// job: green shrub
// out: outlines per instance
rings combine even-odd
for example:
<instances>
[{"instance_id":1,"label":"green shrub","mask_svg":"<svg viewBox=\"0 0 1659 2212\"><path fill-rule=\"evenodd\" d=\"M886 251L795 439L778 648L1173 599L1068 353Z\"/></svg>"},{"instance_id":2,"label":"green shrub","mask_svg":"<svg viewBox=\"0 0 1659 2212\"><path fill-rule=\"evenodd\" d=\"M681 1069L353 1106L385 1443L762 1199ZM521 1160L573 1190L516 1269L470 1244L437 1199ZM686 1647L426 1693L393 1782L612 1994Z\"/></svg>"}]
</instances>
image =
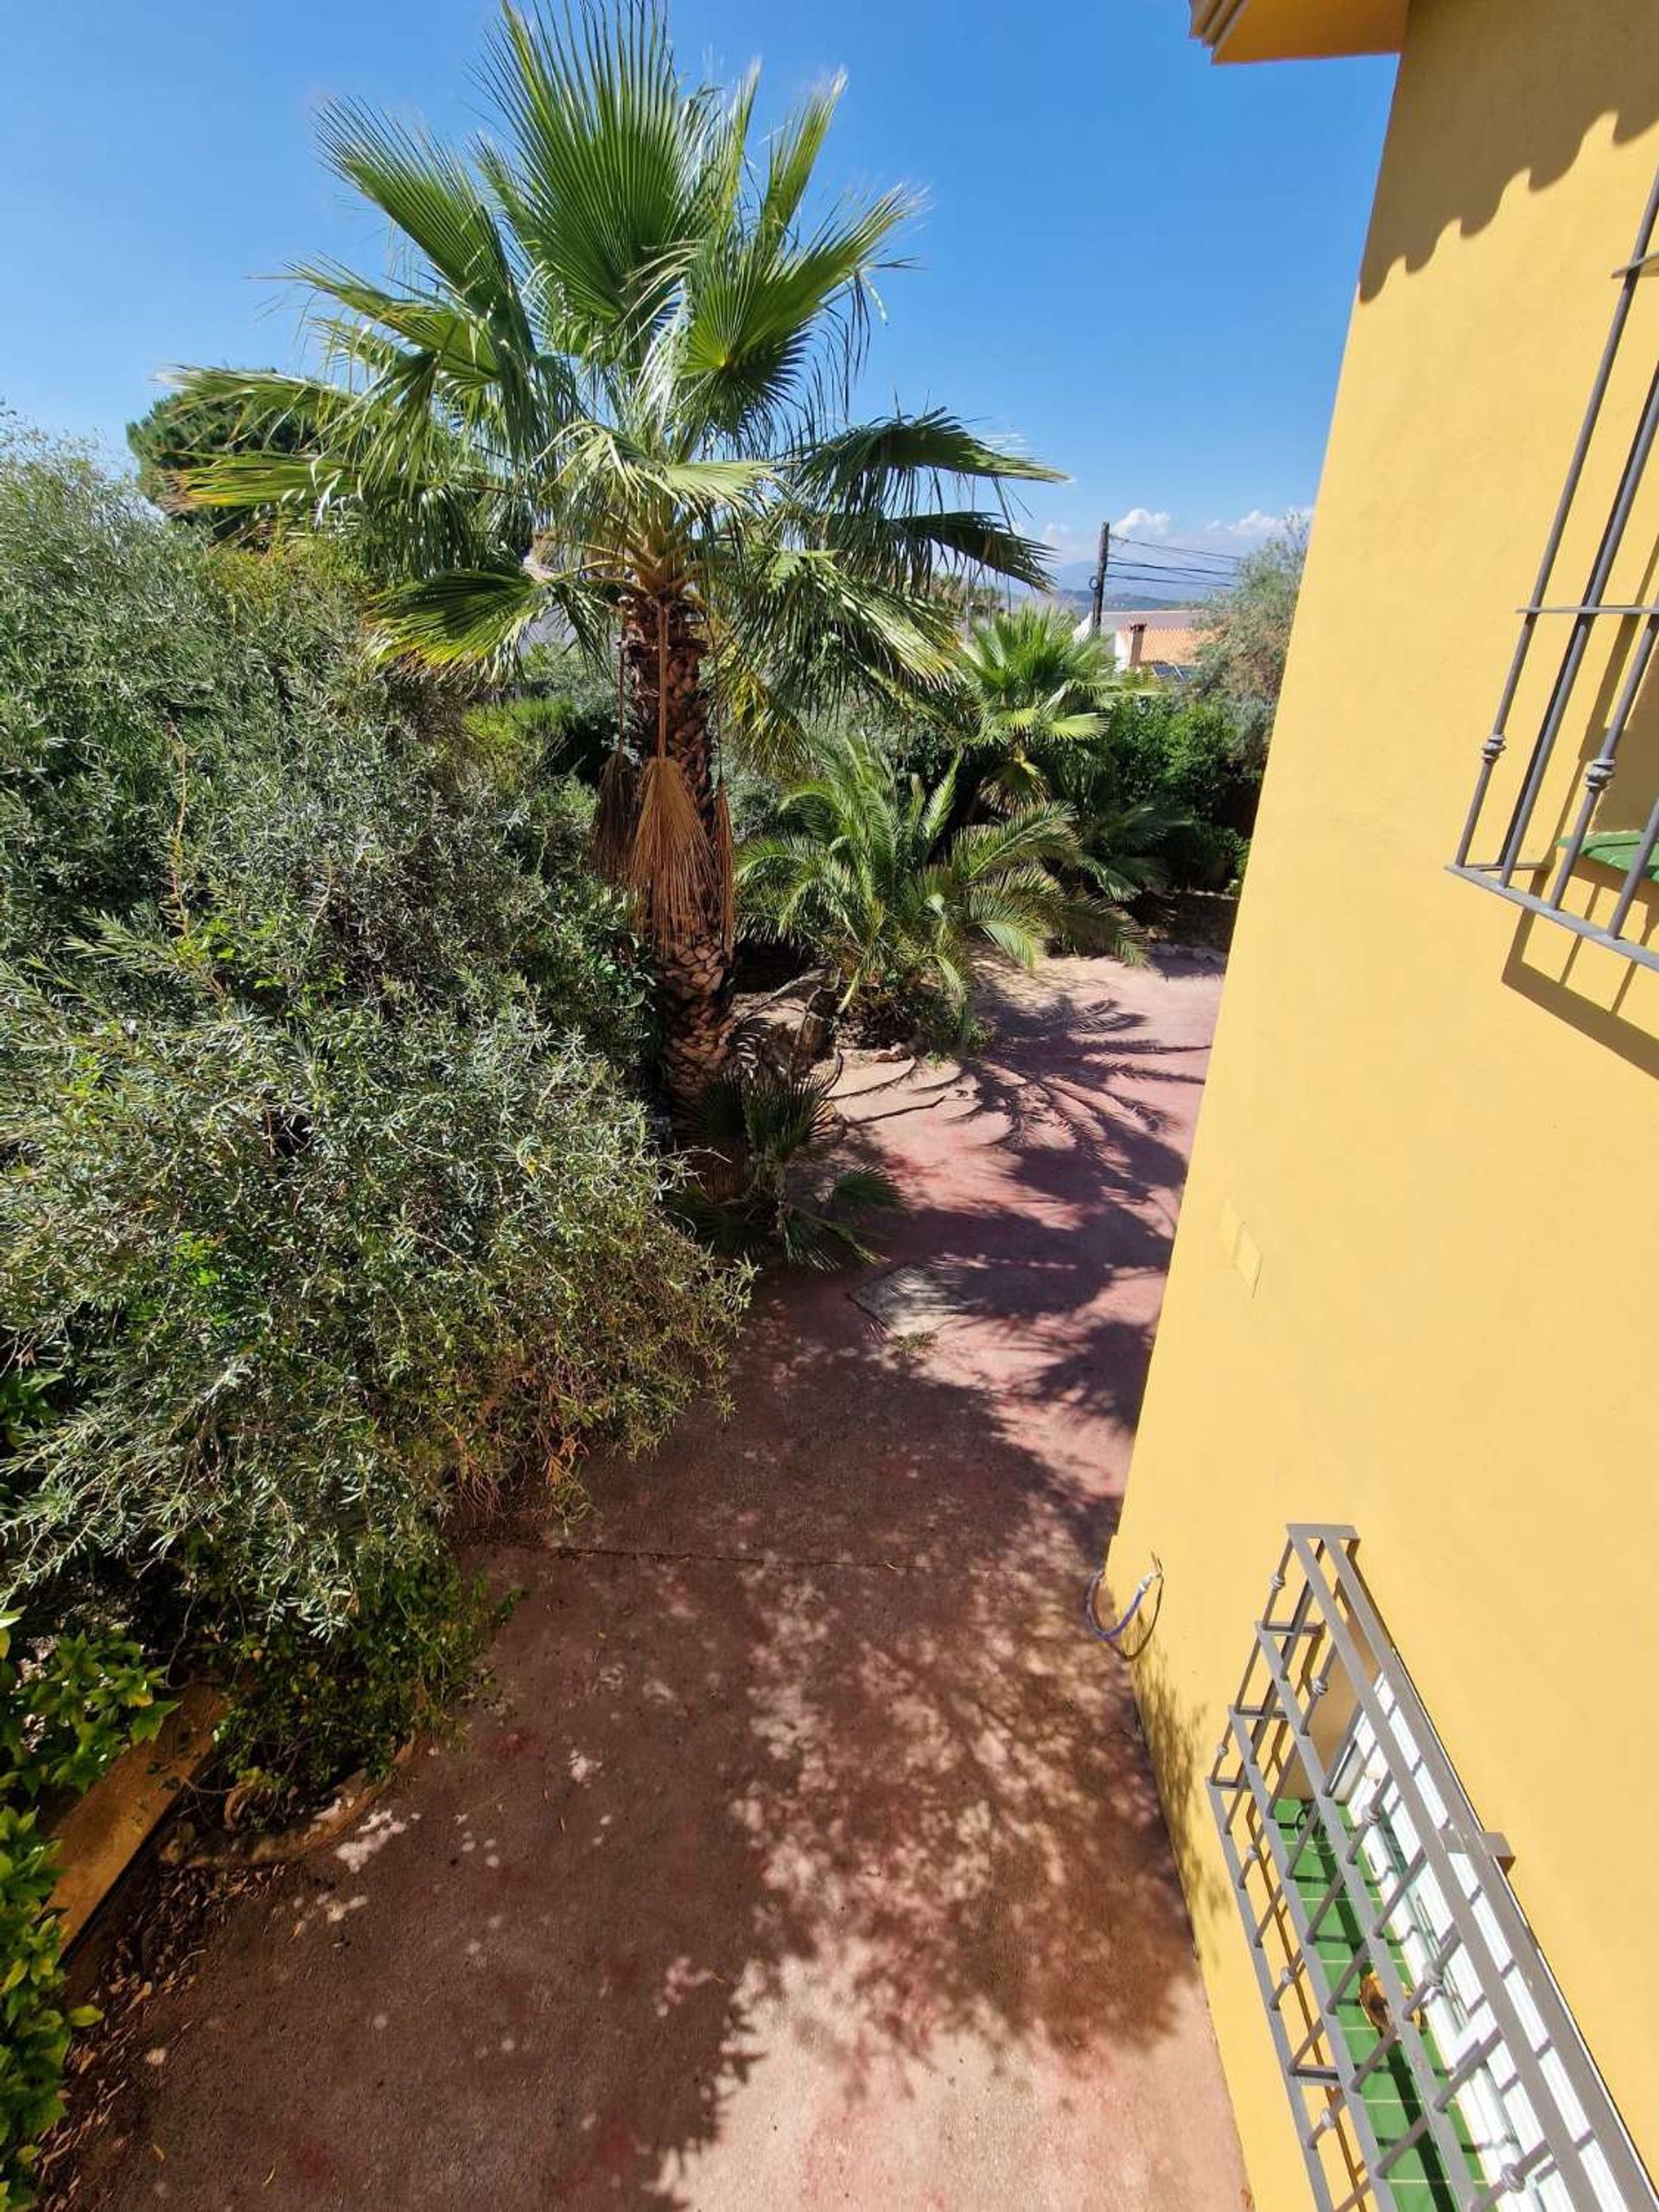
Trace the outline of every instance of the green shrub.
<instances>
[{"instance_id":1,"label":"green shrub","mask_svg":"<svg viewBox=\"0 0 1659 2212\"><path fill-rule=\"evenodd\" d=\"M92 2008L64 2009L60 1925L49 1903L58 1872L54 1844L39 1826L40 1800L83 1792L129 1742L152 1740L171 1706L159 1695L160 1682L137 1645L124 1637L67 1632L35 1644L16 1639L17 1615L0 1615L0 2212L14 2212L34 2201L29 2178L40 2139L61 2113L63 2068L72 2031L98 2017Z\"/></svg>"},{"instance_id":2,"label":"green shrub","mask_svg":"<svg viewBox=\"0 0 1659 2212\"><path fill-rule=\"evenodd\" d=\"M833 989L836 1010L871 1041L918 1033L944 1050L966 1044L976 964L990 951L1033 968L1049 943L1064 938L1121 952L1130 950L1122 914L1105 900L1065 888L1050 868L1074 868L1082 859L1070 810L1053 801L948 833L957 776L954 766L930 792L915 776L901 785L886 753L865 740L842 739L828 745L818 772L791 786L779 804L776 832L745 844L738 858L741 911L747 931L808 947Z\"/></svg>"},{"instance_id":3,"label":"green shrub","mask_svg":"<svg viewBox=\"0 0 1659 2212\"><path fill-rule=\"evenodd\" d=\"M258 1824L276 1824L312 1809L338 1783L359 1769L378 1780L415 1733L435 1724L470 1684L481 1650L506 1608L492 1601L482 1577L465 1574L446 1556L408 1560L364 1580L350 1620L324 1635L287 1623L270 1631L244 1630L213 1655L232 1678L231 1700L216 1734L226 1776Z\"/></svg>"},{"instance_id":4,"label":"green shrub","mask_svg":"<svg viewBox=\"0 0 1659 2212\"><path fill-rule=\"evenodd\" d=\"M621 905L582 862L588 793L504 766L467 731L459 701L378 666L361 639L355 586L324 545L260 557L169 527L74 455L25 443L0 459L0 1343L67 1378L46 1424L0 1472L4 1580L33 1591L141 1576L140 1603L168 1588L258 1627L278 1618L338 1624L365 1580L431 1553L449 1502L531 1471L563 1484L583 1438L646 1444L718 1370L741 1289L670 1222L646 1119L622 1087L645 1040L644 989Z\"/></svg>"},{"instance_id":5,"label":"green shrub","mask_svg":"<svg viewBox=\"0 0 1659 2212\"><path fill-rule=\"evenodd\" d=\"M467 1012L528 997L550 1026L575 1029L624 1065L639 1056L646 999L621 903L583 864L587 799L537 774L507 773L465 734L460 702L382 671L365 649L354 587L326 546L310 541L278 557L238 553L169 529L71 452L16 443L0 448L0 954L77 969L111 923L164 927L229 994L271 1012L303 1015L326 1001L442 1002Z\"/></svg>"},{"instance_id":6,"label":"green shrub","mask_svg":"<svg viewBox=\"0 0 1659 2212\"><path fill-rule=\"evenodd\" d=\"M1124 700L1113 708L1103 745L1122 801L1160 807L1173 819L1157 851L1171 884L1177 888L1224 890L1241 874L1262 779L1261 758L1249 730L1228 702L1179 692L1158 692Z\"/></svg>"},{"instance_id":7,"label":"green shrub","mask_svg":"<svg viewBox=\"0 0 1659 2212\"><path fill-rule=\"evenodd\" d=\"M360 1006L321 1012L302 1029L211 1000L190 1018L134 1020L14 980L0 1016L0 1321L27 1340L74 1359L78 1400L14 1460L9 1535L16 1575L32 1586L71 1574L88 1556L136 1571L154 1561L257 1623L283 1615L325 1624L346 1618L360 1581L423 1553L455 1494L485 1497L527 1468L562 1487L580 1441L601 1434L633 1449L656 1441L688 1397L717 1374L741 1288L668 1220L645 1123L600 1063L512 1008L469 1027L442 1009L413 1010L396 1024Z\"/></svg>"},{"instance_id":8,"label":"green shrub","mask_svg":"<svg viewBox=\"0 0 1659 2212\"><path fill-rule=\"evenodd\" d=\"M467 715L468 730L491 749L502 766L523 781L542 780L557 771L594 787L617 741L617 701L613 677L596 672L573 647L540 647L525 654L510 691L499 699L473 707Z\"/></svg>"},{"instance_id":9,"label":"green shrub","mask_svg":"<svg viewBox=\"0 0 1659 2212\"><path fill-rule=\"evenodd\" d=\"M141 419L127 425L127 444L138 467L138 486L143 495L180 525L229 539L271 529L271 511L255 508L205 508L188 506L180 496L178 474L219 456L259 448L294 454L304 450L311 434L311 423L292 410L273 416L235 401L203 401L174 391L158 398Z\"/></svg>"},{"instance_id":10,"label":"green shrub","mask_svg":"<svg viewBox=\"0 0 1659 2212\"><path fill-rule=\"evenodd\" d=\"M467 727L462 701L376 664L361 638L359 587L325 543L256 556L169 525L73 452L0 440L0 1597L28 1608L29 1664L0 1656L0 2209L23 2202L30 2145L54 2115L65 2044L49 1853L35 1826L40 1791L83 1788L124 1741L151 1732L162 1713L141 1643L228 1668L237 1684L226 1751L276 1812L360 1764L376 1767L467 1678L490 1614L448 1557L444 1523L455 1503L528 1478L566 1493L584 1440L650 1444L693 1393L716 1386L744 1286L668 1217L669 1176L627 1084L646 1040L645 994L624 906L583 861L591 793L549 772L545 748L508 752Z\"/></svg>"}]
</instances>

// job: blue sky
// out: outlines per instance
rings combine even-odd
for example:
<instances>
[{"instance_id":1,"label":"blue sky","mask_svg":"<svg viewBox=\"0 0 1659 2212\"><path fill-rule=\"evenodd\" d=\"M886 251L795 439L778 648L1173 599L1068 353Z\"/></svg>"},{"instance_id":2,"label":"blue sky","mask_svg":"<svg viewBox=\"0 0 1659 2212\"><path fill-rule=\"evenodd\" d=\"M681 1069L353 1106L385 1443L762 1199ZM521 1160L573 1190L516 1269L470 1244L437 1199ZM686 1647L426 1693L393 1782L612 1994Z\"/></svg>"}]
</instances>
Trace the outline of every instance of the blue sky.
<instances>
[{"instance_id":1,"label":"blue sky","mask_svg":"<svg viewBox=\"0 0 1659 2212\"><path fill-rule=\"evenodd\" d=\"M763 113L839 67L850 80L826 168L836 179L924 188L931 204L912 241L920 265L887 280L888 324L874 340L868 399L944 404L1065 469L1072 481L1033 498L1030 523L1068 560L1090 553L1101 516L1184 544L1245 545L1271 518L1313 501L1392 79L1391 63L1360 61L1217 70L1185 35L1185 0L679 0L672 14L683 60L730 73L763 60ZM464 134L479 111L472 74L486 0L60 0L11 9L0 86L0 233L8 240L10 331L0 341L0 397L28 419L120 449L123 424L149 404L156 372L175 361L292 362L297 316L270 276L292 257L331 254L378 266L382 239L314 157L311 117L329 94L355 93Z\"/></svg>"}]
</instances>

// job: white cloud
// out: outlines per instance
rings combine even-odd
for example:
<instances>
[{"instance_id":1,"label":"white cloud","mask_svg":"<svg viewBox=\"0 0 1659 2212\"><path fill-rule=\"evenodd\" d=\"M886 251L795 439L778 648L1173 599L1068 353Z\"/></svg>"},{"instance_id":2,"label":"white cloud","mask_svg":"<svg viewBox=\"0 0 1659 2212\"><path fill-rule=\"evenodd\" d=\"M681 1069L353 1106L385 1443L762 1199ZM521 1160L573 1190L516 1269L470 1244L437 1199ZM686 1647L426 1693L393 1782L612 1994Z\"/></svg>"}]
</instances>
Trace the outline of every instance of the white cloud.
<instances>
[{"instance_id":1,"label":"white cloud","mask_svg":"<svg viewBox=\"0 0 1659 2212\"><path fill-rule=\"evenodd\" d=\"M1214 520L1205 526L1205 537L1240 540L1255 543L1264 540L1286 525L1299 511L1291 509L1280 515L1268 513L1259 509L1253 509L1235 521Z\"/></svg>"},{"instance_id":2,"label":"white cloud","mask_svg":"<svg viewBox=\"0 0 1659 2212\"><path fill-rule=\"evenodd\" d=\"M1169 511L1135 506L1112 524L1115 536L1167 544L1185 550L1237 553L1260 544L1289 523L1300 511L1293 508L1276 514L1255 507L1234 519L1217 518L1203 524L1179 521Z\"/></svg>"},{"instance_id":3,"label":"white cloud","mask_svg":"<svg viewBox=\"0 0 1659 2212\"><path fill-rule=\"evenodd\" d=\"M1111 525L1116 533L1134 536L1166 537L1173 534L1173 518L1167 511L1154 511L1142 506L1135 506Z\"/></svg>"},{"instance_id":4,"label":"white cloud","mask_svg":"<svg viewBox=\"0 0 1659 2212\"><path fill-rule=\"evenodd\" d=\"M1122 543L1122 553L1114 553L1113 568L1125 568L1125 589L1155 588L1157 578L1126 574L1137 562L1151 569L1168 566L1173 588L1195 588L1192 575L1179 576L1185 555L1226 556L1211 565L1217 582L1228 574L1227 563L1251 552L1307 511L1291 508L1276 514L1256 506L1232 518L1223 516L1205 522L1182 518L1171 511L1136 504L1110 524L1115 546ZM1092 570L1097 550L1097 529L1092 524L1052 520L1038 526L1036 535L1067 580L1076 584L1084 566Z\"/></svg>"}]
</instances>

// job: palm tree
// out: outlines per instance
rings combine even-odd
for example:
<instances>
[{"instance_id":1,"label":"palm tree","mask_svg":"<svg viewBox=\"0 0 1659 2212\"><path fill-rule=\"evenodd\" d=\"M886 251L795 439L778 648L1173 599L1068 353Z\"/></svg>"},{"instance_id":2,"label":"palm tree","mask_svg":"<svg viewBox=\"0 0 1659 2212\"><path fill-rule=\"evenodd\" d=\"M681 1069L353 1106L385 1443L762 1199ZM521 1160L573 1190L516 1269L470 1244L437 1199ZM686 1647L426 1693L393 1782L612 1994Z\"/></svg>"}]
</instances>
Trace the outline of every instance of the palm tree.
<instances>
[{"instance_id":1,"label":"palm tree","mask_svg":"<svg viewBox=\"0 0 1659 2212\"><path fill-rule=\"evenodd\" d=\"M957 716L969 763L978 770L981 789L988 802L1006 809L1047 798L1052 789L1056 765L1071 750L1102 736L1109 725L1105 709L1130 687L1118 673L1109 650L1094 634L1076 634L1065 613L1029 601L975 623L961 644L957 666Z\"/></svg>"},{"instance_id":2,"label":"palm tree","mask_svg":"<svg viewBox=\"0 0 1659 2212\"><path fill-rule=\"evenodd\" d=\"M930 792L915 776L901 785L884 753L867 741L845 736L832 741L820 771L785 793L776 832L745 847L738 861L749 927L807 944L836 977L839 1013L860 1015L868 1027L929 1028L941 1039L957 1041L967 1030L976 960L988 948L1033 968L1047 942L1060 937L1121 950L1128 948L1122 919L1092 896L1066 893L1049 871L1052 865L1082 867L1070 812L1056 802L1033 804L998 820L946 832L957 792L954 765Z\"/></svg>"},{"instance_id":3,"label":"palm tree","mask_svg":"<svg viewBox=\"0 0 1659 2212\"><path fill-rule=\"evenodd\" d=\"M841 86L815 92L763 145L755 143L753 73L728 95L684 83L657 0L575 0L559 17L506 9L489 43L484 75L499 130L463 153L352 104L327 111L321 137L332 167L389 220L398 252L384 282L326 263L291 270L314 294L319 372L291 377L196 370L182 381L197 398L235 398L262 421L289 409L312 429L305 452L236 451L186 475L190 497L219 505L276 504L315 525L345 528L391 583L378 608L387 646L441 666L499 664L549 615L596 655L615 642L620 730L600 809L600 861L636 891L657 969L670 1094L683 1110L726 1062L733 926L731 842L720 780L717 728L778 759L803 701L848 684L941 681L953 626L936 579L961 569L1039 581L1043 557L1007 521L1001 486L1052 473L985 443L944 411L847 420L878 276L915 203L903 190L825 201L812 188Z\"/></svg>"}]
</instances>

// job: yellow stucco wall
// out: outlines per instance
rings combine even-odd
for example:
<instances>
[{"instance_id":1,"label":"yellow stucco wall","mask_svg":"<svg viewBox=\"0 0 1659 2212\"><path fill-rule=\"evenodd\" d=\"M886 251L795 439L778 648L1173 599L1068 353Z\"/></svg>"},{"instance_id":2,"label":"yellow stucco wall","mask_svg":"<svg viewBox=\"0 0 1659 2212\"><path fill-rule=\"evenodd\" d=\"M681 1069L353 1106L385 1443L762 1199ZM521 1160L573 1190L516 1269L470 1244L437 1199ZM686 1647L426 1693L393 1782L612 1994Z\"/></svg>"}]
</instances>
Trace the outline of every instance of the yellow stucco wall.
<instances>
[{"instance_id":1,"label":"yellow stucco wall","mask_svg":"<svg viewBox=\"0 0 1659 2212\"><path fill-rule=\"evenodd\" d=\"M1153 1639L1136 1665L1258 2206L1269 2212L1308 2201L1283 2091L1201 1787L1289 1519L1355 1522L1369 1584L1483 1820L1511 1840L1516 1889L1640 2149L1659 2171L1659 1775L1652 1725L1659 1696L1659 979L1445 874L1614 300L1609 272L1627 257L1659 156L1659 14L1651 0L1414 0L1316 515L1309 569L1111 1581L1121 1599L1155 1550L1167 1572ZM1643 296L1558 584L1575 597L1659 343L1659 276ZM1637 515L1618 594L1653 598L1659 485ZM1659 766L1659 700L1645 702L1632 738L1643 811ZM1573 757L1605 707L1604 651L1570 723ZM1514 724L1537 726L1543 655Z\"/></svg>"}]
</instances>

